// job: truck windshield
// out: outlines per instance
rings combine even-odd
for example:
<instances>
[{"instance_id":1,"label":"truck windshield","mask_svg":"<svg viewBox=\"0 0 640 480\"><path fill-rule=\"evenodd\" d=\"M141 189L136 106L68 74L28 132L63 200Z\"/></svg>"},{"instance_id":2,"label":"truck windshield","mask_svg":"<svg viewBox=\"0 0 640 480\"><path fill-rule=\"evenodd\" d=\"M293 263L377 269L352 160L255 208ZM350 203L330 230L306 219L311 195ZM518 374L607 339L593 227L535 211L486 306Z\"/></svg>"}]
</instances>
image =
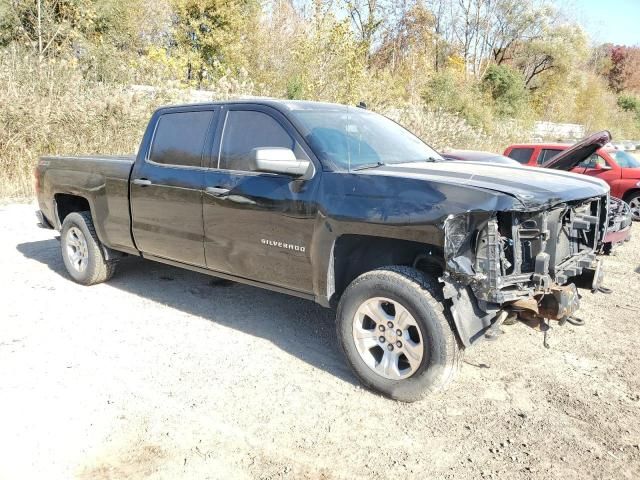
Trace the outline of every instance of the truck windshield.
<instances>
[{"instance_id":1,"label":"truck windshield","mask_svg":"<svg viewBox=\"0 0 640 480\"><path fill-rule=\"evenodd\" d=\"M345 107L344 110L331 109L293 110L291 114L303 128L304 137L316 155L322 162L340 170L354 170L381 165L416 162L444 160L439 154L417 137L393 121L381 115L358 108Z\"/></svg>"}]
</instances>

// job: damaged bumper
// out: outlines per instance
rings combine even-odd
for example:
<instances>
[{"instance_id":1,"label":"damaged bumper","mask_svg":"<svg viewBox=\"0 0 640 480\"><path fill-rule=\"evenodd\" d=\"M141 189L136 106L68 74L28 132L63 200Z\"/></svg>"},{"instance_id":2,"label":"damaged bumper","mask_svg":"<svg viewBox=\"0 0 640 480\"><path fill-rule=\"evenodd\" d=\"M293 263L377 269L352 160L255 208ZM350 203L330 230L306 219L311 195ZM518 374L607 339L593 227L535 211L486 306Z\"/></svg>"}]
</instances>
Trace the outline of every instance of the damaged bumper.
<instances>
[{"instance_id":1,"label":"damaged bumper","mask_svg":"<svg viewBox=\"0 0 640 480\"><path fill-rule=\"evenodd\" d=\"M625 202L615 197L610 197L609 202L609 214L608 229L604 239L603 245L605 253L612 250L615 246L631 239L631 228L633 219L629 205Z\"/></svg>"},{"instance_id":2,"label":"damaged bumper","mask_svg":"<svg viewBox=\"0 0 640 480\"><path fill-rule=\"evenodd\" d=\"M591 279L588 286L595 291L602 281L601 262L595 257L606 231L607 219L607 196L560 204L545 211L529 212L499 212L493 215L470 214L448 218L445 224L445 273L442 278L445 296L452 301L451 310L463 344L469 345L482 336L495 320L500 311L524 311L539 318L563 320L574 314L579 308L579 297L573 281L584 287L584 277Z\"/></svg>"}]
</instances>

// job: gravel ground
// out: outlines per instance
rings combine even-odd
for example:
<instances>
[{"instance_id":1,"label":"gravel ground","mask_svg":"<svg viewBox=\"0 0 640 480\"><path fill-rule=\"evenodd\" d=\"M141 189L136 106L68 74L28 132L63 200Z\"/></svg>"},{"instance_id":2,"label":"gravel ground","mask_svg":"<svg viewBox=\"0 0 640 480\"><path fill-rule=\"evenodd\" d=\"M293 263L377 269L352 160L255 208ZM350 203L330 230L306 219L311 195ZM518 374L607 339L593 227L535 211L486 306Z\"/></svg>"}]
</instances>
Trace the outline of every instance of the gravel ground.
<instances>
[{"instance_id":1,"label":"gravel ground","mask_svg":"<svg viewBox=\"0 0 640 480\"><path fill-rule=\"evenodd\" d=\"M500 478L527 479L640 478L640 360L637 350L640 314L640 239L636 239L606 259L607 285L615 291L610 295L584 293L582 314L586 327L554 327L549 351L543 347L541 335L522 324L509 327L497 341L483 343L468 352L461 374L448 391L414 404L396 403L360 388L345 364L336 345L332 312L306 301L237 284L218 283L210 277L139 259L126 259L111 282L87 288L71 282L64 271L55 232L36 228L31 204L0 205L0 298L0 478L83 478L87 479L158 478L274 478Z\"/></svg>"}]
</instances>

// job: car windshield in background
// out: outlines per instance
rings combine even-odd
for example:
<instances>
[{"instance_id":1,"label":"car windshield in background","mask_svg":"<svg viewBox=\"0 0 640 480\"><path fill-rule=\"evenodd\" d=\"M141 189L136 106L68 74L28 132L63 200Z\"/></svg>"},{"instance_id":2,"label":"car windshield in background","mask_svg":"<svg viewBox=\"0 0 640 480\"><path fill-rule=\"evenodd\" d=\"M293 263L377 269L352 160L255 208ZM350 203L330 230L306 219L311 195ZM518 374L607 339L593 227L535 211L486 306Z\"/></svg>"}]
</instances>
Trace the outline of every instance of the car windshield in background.
<instances>
[{"instance_id":1,"label":"car windshield in background","mask_svg":"<svg viewBox=\"0 0 640 480\"><path fill-rule=\"evenodd\" d=\"M624 168L640 168L640 160L628 153L621 150L619 150L611 153L619 167Z\"/></svg>"},{"instance_id":2,"label":"car windshield in background","mask_svg":"<svg viewBox=\"0 0 640 480\"><path fill-rule=\"evenodd\" d=\"M303 127L305 137L310 146L322 162L340 170L351 170L371 166L412 162L444 160L438 153L414 135L399 125L383 116L366 110L345 107L345 110L329 110L321 109L292 111L291 113Z\"/></svg>"}]
</instances>

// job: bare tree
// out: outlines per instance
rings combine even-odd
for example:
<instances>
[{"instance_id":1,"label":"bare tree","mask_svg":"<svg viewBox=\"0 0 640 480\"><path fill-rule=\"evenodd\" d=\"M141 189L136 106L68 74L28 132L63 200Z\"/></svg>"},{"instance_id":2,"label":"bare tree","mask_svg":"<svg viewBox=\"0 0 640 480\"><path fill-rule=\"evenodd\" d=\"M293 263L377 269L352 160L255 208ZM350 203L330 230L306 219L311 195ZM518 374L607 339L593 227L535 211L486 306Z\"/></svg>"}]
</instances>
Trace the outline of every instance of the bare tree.
<instances>
[{"instance_id":1,"label":"bare tree","mask_svg":"<svg viewBox=\"0 0 640 480\"><path fill-rule=\"evenodd\" d=\"M448 50L448 46L453 40L452 15L453 9L451 0L427 0L426 6L430 10L433 17L434 48L434 67L436 71L440 70L443 66L446 59L446 53Z\"/></svg>"},{"instance_id":2,"label":"bare tree","mask_svg":"<svg viewBox=\"0 0 640 480\"><path fill-rule=\"evenodd\" d=\"M81 3L70 5L65 4L63 0L37 0L33 2L28 2L13 0L7 4L9 13L13 18L13 22L15 29L15 38L19 38L30 46L40 60L56 45L68 40L73 35L72 24L83 7Z\"/></svg>"},{"instance_id":3,"label":"bare tree","mask_svg":"<svg viewBox=\"0 0 640 480\"><path fill-rule=\"evenodd\" d=\"M380 29L383 24L384 11L382 3L378 0L344 0L346 8L356 32L357 37L364 47L367 59L369 61L374 40Z\"/></svg>"}]
</instances>

